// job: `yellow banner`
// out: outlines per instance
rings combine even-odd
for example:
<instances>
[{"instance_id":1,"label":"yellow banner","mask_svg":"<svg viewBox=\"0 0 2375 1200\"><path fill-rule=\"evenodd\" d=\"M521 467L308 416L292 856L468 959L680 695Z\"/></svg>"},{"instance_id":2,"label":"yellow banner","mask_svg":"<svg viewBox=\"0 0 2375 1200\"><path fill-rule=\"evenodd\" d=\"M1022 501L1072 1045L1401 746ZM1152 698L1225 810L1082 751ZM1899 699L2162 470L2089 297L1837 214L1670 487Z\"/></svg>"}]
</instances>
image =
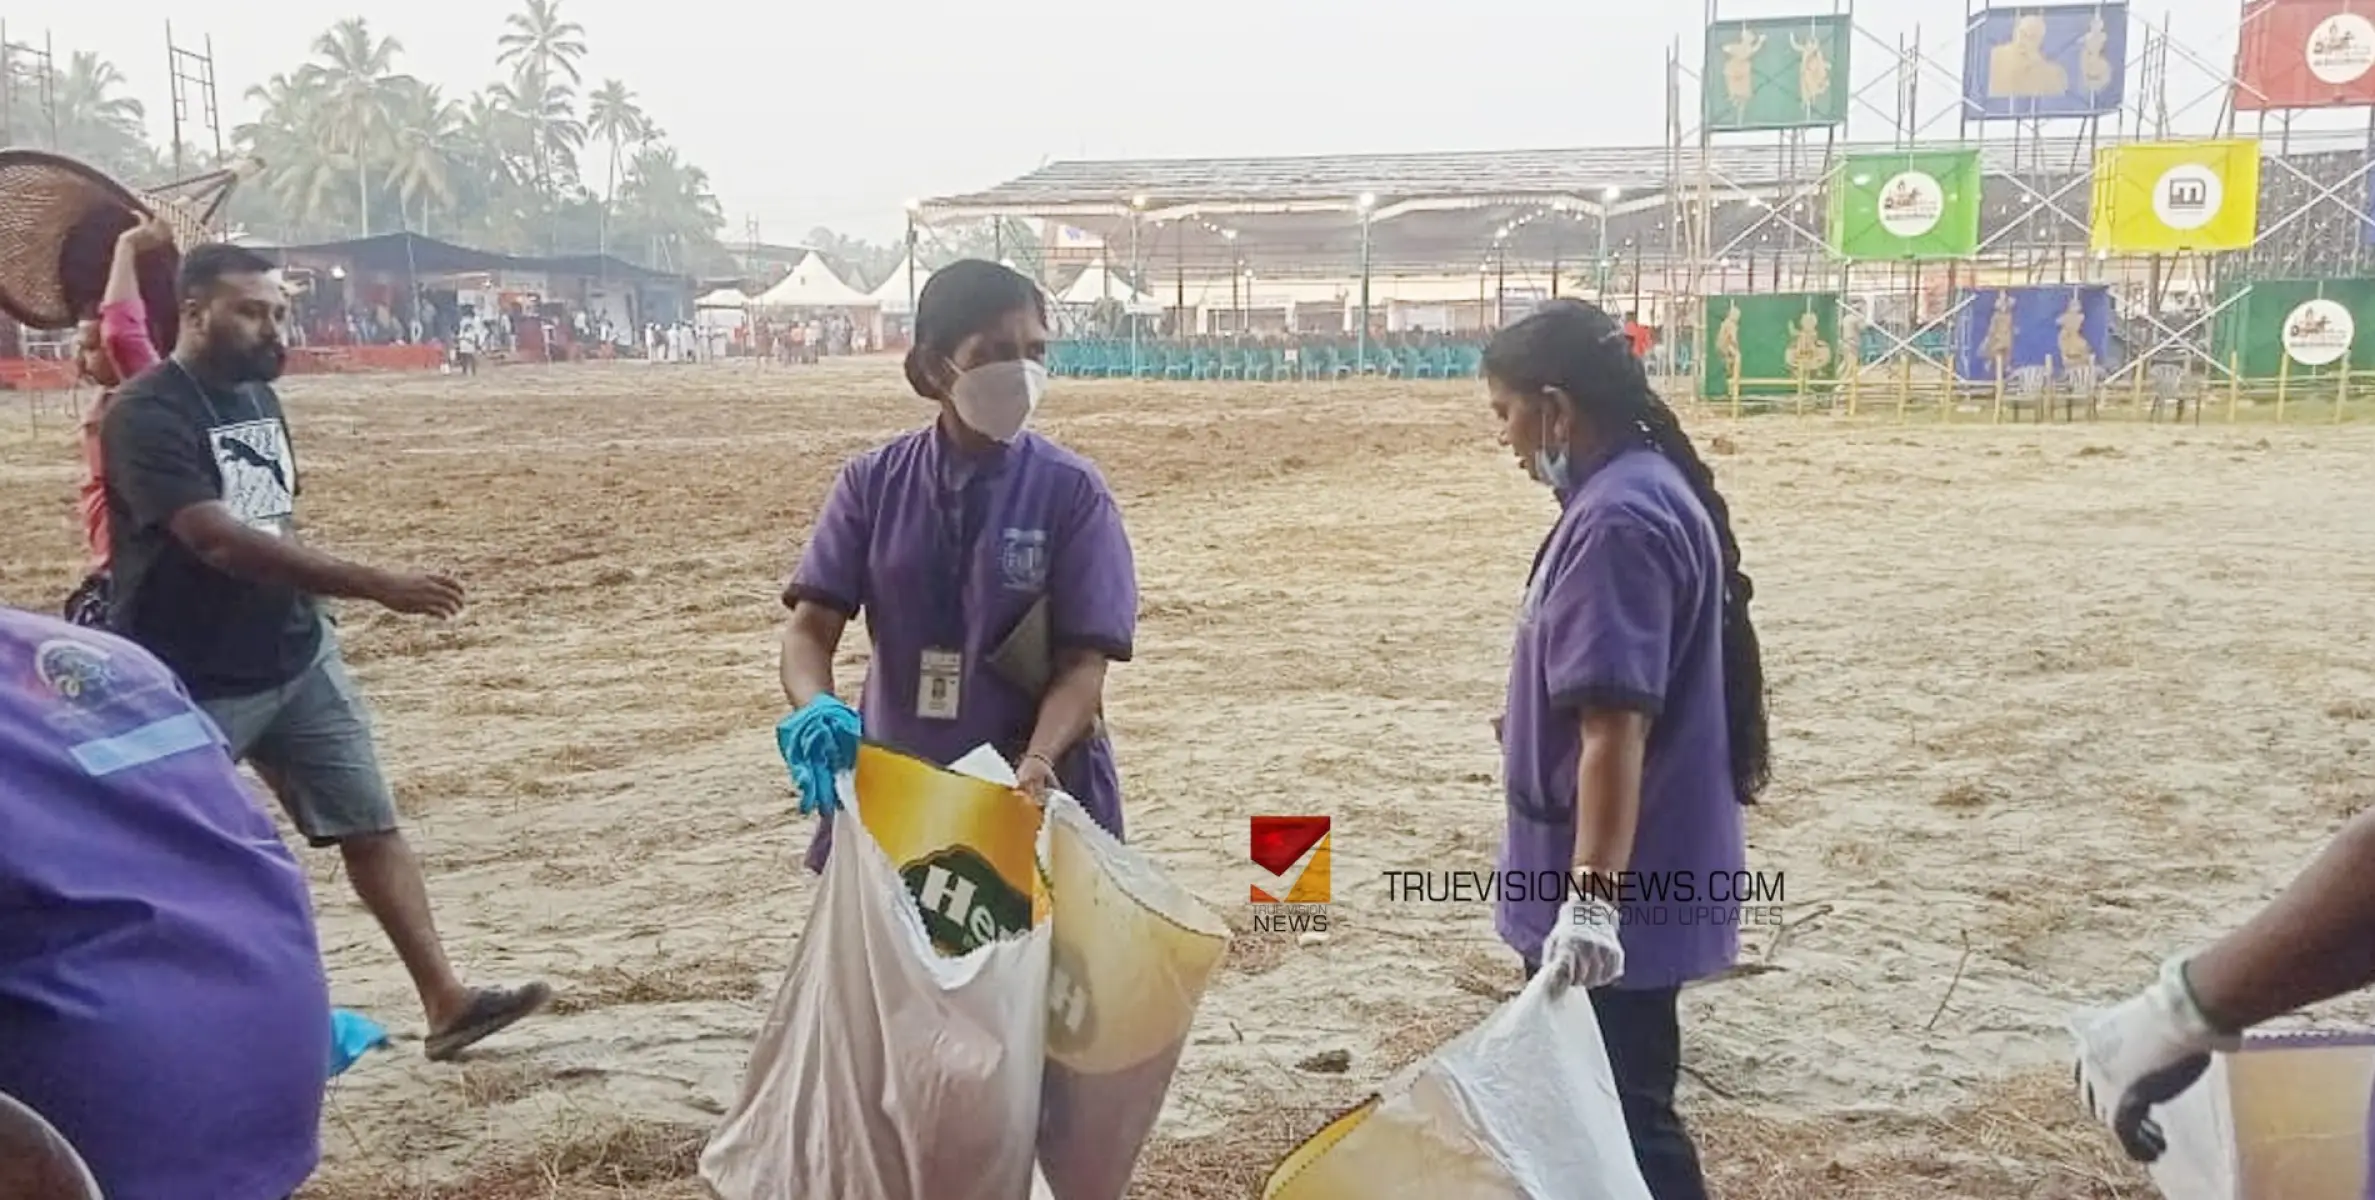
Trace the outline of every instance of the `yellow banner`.
<instances>
[{"instance_id":1,"label":"yellow banner","mask_svg":"<svg viewBox=\"0 0 2375 1200\"><path fill-rule=\"evenodd\" d=\"M2228 251L2249 248L2255 240L2261 152L2256 138L2115 145L2096 151L2089 247L2097 253L2140 254Z\"/></svg>"},{"instance_id":2,"label":"yellow banner","mask_svg":"<svg viewBox=\"0 0 2375 1200\"><path fill-rule=\"evenodd\" d=\"M859 817L898 870L922 914L926 931L942 954L957 956L991 940L1028 933L1047 912L1035 859L1041 814L1037 805L1016 791L868 743L860 746L854 776Z\"/></svg>"}]
</instances>

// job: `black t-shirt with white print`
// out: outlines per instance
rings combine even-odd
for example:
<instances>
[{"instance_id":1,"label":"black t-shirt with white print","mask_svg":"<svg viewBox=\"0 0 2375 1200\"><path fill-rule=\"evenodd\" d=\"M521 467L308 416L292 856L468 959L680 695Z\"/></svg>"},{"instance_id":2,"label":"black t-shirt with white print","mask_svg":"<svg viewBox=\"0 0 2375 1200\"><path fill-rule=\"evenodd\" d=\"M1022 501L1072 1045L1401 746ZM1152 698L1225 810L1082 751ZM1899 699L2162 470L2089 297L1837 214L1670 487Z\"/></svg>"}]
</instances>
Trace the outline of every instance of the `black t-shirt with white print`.
<instances>
[{"instance_id":1,"label":"black t-shirt with white print","mask_svg":"<svg viewBox=\"0 0 2375 1200\"><path fill-rule=\"evenodd\" d=\"M289 535L299 486L285 418L275 392L261 383L230 389L207 387L170 357L120 388L110 404L101 429L106 495L113 545L113 627L166 662L198 700L257 693L283 685L310 667L321 646L320 622L314 599L295 589L246 581L215 570L174 537L168 525L175 514L194 504L220 500L245 524L277 536Z\"/></svg>"}]
</instances>

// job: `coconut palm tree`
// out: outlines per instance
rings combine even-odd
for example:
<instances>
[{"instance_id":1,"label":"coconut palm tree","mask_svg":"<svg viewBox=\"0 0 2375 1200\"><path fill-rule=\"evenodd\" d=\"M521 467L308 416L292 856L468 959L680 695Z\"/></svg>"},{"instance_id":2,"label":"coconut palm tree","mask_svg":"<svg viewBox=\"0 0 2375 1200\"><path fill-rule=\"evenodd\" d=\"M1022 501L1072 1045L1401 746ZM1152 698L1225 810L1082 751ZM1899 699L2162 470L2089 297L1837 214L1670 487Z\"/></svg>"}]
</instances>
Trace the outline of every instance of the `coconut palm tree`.
<instances>
[{"instance_id":1,"label":"coconut palm tree","mask_svg":"<svg viewBox=\"0 0 2375 1200\"><path fill-rule=\"evenodd\" d=\"M563 183L576 178L576 152L586 141L586 127L576 116L572 89L533 71L487 89L493 100L517 119L529 139L534 185L547 203L556 199Z\"/></svg>"},{"instance_id":2,"label":"coconut palm tree","mask_svg":"<svg viewBox=\"0 0 2375 1200\"><path fill-rule=\"evenodd\" d=\"M702 168L684 163L673 146L651 145L636 151L621 189L621 226L639 236L651 249L650 261L665 268L683 270L718 256L717 232L724 224L722 209Z\"/></svg>"},{"instance_id":3,"label":"coconut palm tree","mask_svg":"<svg viewBox=\"0 0 2375 1200\"><path fill-rule=\"evenodd\" d=\"M417 209L421 232L428 232L432 208L451 211L458 199L455 168L461 156L462 106L444 98L438 86L414 82L397 90L392 108L397 130L388 169L387 184L396 191L401 209L408 215Z\"/></svg>"},{"instance_id":4,"label":"coconut palm tree","mask_svg":"<svg viewBox=\"0 0 2375 1200\"><path fill-rule=\"evenodd\" d=\"M498 64L511 67L515 77L534 73L551 80L564 76L571 86L583 83L577 61L587 53L583 26L561 18L560 0L527 0L522 11L505 16L505 31L498 39Z\"/></svg>"},{"instance_id":5,"label":"coconut palm tree","mask_svg":"<svg viewBox=\"0 0 2375 1200\"><path fill-rule=\"evenodd\" d=\"M615 204L619 171L624 146L631 141L640 144L648 138L651 123L623 81L610 78L588 97L587 132L605 143L608 151L607 178L602 205L603 218L598 252L607 253L609 219Z\"/></svg>"},{"instance_id":6,"label":"coconut palm tree","mask_svg":"<svg viewBox=\"0 0 2375 1200\"><path fill-rule=\"evenodd\" d=\"M334 156L323 151L323 84L318 74L301 70L294 74L275 74L264 84L250 87L245 95L260 109L257 118L236 128L232 137L241 150L262 160L266 168L254 187L235 191L233 202L249 220L261 215L246 210L257 194L268 197L282 237L292 236L299 228L311 232L331 228L347 179Z\"/></svg>"},{"instance_id":7,"label":"coconut palm tree","mask_svg":"<svg viewBox=\"0 0 2375 1200\"><path fill-rule=\"evenodd\" d=\"M91 51L72 51L63 71L54 71L50 83L58 151L93 163L113 173L145 176L153 169L154 152L146 143L143 130L144 108L139 100L117 93L126 86L126 79L113 63Z\"/></svg>"},{"instance_id":8,"label":"coconut palm tree","mask_svg":"<svg viewBox=\"0 0 2375 1200\"><path fill-rule=\"evenodd\" d=\"M324 149L338 156L355 183L358 206L358 235L370 234L370 182L374 166L384 164L394 140L396 96L413 81L394 72L393 65L403 46L395 38L372 35L366 18L352 17L340 21L314 41L313 52L322 61L308 64L299 73L319 90L319 116Z\"/></svg>"}]
</instances>

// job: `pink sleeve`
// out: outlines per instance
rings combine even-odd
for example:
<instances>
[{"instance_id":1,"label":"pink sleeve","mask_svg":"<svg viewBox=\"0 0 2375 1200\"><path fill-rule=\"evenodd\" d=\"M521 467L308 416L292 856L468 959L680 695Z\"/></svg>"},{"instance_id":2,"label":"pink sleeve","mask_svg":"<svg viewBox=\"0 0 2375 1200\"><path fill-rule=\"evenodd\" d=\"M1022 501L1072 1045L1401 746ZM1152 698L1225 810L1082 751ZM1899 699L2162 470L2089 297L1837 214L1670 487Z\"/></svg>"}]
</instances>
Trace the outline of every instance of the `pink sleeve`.
<instances>
[{"instance_id":1,"label":"pink sleeve","mask_svg":"<svg viewBox=\"0 0 2375 1200\"><path fill-rule=\"evenodd\" d=\"M156 364L159 356L148 328L144 306L140 301L117 301L103 305L100 312L103 345L113 361L120 377L126 381Z\"/></svg>"}]
</instances>

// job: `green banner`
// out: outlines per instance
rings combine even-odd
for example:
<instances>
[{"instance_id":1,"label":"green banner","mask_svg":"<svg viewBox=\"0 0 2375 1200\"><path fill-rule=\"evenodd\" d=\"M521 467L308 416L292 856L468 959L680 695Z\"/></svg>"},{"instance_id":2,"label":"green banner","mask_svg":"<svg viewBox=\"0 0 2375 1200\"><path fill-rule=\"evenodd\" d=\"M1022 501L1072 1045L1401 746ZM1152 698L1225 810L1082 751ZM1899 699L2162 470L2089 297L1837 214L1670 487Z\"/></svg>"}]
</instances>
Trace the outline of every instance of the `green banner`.
<instances>
[{"instance_id":1,"label":"green banner","mask_svg":"<svg viewBox=\"0 0 2375 1200\"><path fill-rule=\"evenodd\" d=\"M1707 29L1702 87L1704 124L1709 131L1766 130L1839 125L1845 121L1851 93L1848 75L1853 28L1849 17L1842 15L1713 22Z\"/></svg>"},{"instance_id":2,"label":"green banner","mask_svg":"<svg viewBox=\"0 0 2375 1200\"><path fill-rule=\"evenodd\" d=\"M1848 156L1829 189L1829 237L1834 253L1847 260L1958 259L1975 255L1979 245L1982 187L1980 159L1977 150L1901 152Z\"/></svg>"},{"instance_id":3,"label":"green banner","mask_svg":"<svg viewBox=\"0 0 2375 1200\"><path fill-rule=\"evenodd\" d=\"M2245 379L2265 380L2285 374L2295 377L2326 375L2345 368L2354 372L2375 370L2375 279L2345 279L2238 282L2222 286L2217 297L2220 302L2242 293L2215 318L2212 340L2213 352L2220 365L2235 363Z\"/></svg>"},{"instance_id":4,"label":"green banner","mask_svg":"<svg viewBox=\"0 0 2375 1200\"><path fill-rule=\"evenodd\" d=\"M1700 394L1705 399L1730 398L1735 380L1741 396L1783 396L1827 384L1838 375L1844 356L1839 337L1840 298L1837 293L1822 292L1708 296L1702 323Z\"/></svg>"}]
</instances>

